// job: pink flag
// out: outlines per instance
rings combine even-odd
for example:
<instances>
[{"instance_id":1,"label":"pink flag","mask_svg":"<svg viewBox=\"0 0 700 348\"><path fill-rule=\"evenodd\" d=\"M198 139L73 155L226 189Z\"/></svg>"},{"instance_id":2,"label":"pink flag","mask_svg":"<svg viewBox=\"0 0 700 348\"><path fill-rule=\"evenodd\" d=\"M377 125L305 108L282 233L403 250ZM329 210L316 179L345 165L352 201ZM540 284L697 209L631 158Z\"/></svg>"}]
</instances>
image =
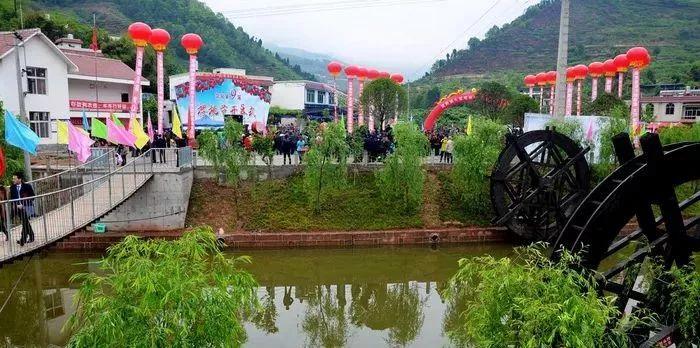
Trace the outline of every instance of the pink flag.
<instances>
[{"instance_id":1,"label":"pink flag","mask_svg":"<svg viewBox=\"0 0 700 348\"><path fill-rule=\"evenodd\" d=\"M68 122L68 148L77 155L77 158L80 162L85 163L91 155L90 147L95 143L89 136L84 133L80 132L72 123Z\"/></svg>"},{"instance_id":2,"label":"pink flag","mask_svg":"<svg viewBox=\"0 0 700 348\"><path fill-rule=\"evenodd\" d=\"M133 147L137 138L134 135L127 131L123 128L117 126L111 119L112 118L107 118L107 137L110 142L127 146Z\"/></svg>"},{"instance_id":3,"label":"pink flag","mask_svg":"<svg viewBox=\"0 0 700 348\"><path fill-rule=\"evenodd\" d=\"M155 141L154 140L154 132L151 119L150 117L147 117L147 128L148 136L151 142Z\"/></svg>"},{"instance_id":4,"label":"pink flag","mask_svg":"<svg viewBox=\"0 0 700 348\"><path fill-rule=\"evenodd\" d=\"M593 130L593 126L594 120L592 120L589 122L589 126L587 130L586 137L587 140L592 142L594 138Z\"/></svg>"}]
</instances>

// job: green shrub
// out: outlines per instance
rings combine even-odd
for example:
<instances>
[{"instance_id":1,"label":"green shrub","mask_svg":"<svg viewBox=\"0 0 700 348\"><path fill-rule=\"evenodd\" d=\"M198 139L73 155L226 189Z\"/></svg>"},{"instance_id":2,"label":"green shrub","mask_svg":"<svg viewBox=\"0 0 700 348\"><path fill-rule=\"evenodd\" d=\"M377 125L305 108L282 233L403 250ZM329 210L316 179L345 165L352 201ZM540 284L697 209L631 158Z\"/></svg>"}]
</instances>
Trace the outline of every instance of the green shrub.
<instances>
[{"instance_id":1,"label":"green shrub","mask_svg":"<svg viewBox=\"0 0 700 348\"><path fill-rule=\"evenodd\" d=\"M384 166L377 174L381 195L389 203L407 215L412 214L420 210L423 196L423 189L425 178L425 172L422 167L422 160L429 152L429 143L427 137L413 124L401 122L394 127L393 132L396 143L395 151L385 159Z\"/></svg>"},{"instance_id":2,"label":"green shrub","mask_svg":"<svg viewBox=\"0 0 700 348\"><path fill-rule=\"evenodd\" d=\"M240 347L247 338L241 319L257 307L256 282L252 275L240 269L239 264L250 262L248 257L227 258L219 249L215 235L210 227L200 227L186 233L176 241L152 240L142 240L134 236L128 236L120 243L110 248L106 256L96 263L101 273L75 274L70 280L82 283L77 295L77 310L66 324L74 333L69 342L68 347L116 347L139 346L166 347Z\"/></svg>"},{"instance_id":3,"label":"green shrub","mask_svg":"<svg viewBox=\"0 0 700 348\"><path fill-rule=\"evenodd\" d=\"M452 177L453 188L457 190L466 215L490 216L491 211L488 176L502 148L502 139L506 130L504 126L496 122L482 118L473 120L473 131L471 135L460 135L455 137L454 162Z\"/></svg>"},{"instance_id":4,"label":"green shrub","mask_svg":"<svg viewBox=\"0 0 700 348\"><path fill-rule=\"evenodd\" d=\"M584 142L584 132L581 124L578 122L570 119L552 118L546 124L545 126L554 127L556 131L570 138L582 146Z\"/></svg>"},{"instance_id":5,"label":"green shrub","mask_svg":"<svg viewBox=\"0 0 700 348\"><path fill-rule=\"evenodd\" d=\"M600 297L594 278L576 270L580 258L565 252L560 262L552 262L544 254L542 244L523 248L517 248L515 257L498 259L488 256L459 260L459 270L452 278L445 292L450 302L461 301L465 309L458 318L457 322L448 326L448 336L458 344L482 347L627 347L628 343L625 326L629 322L617 320L620 313L614 304L614 298Z\"/></svg>"},{"instance_id":6,"label":"green shrub","mask_svg":"<svg viewBox=\"0 0 700 348\"><path fill-rule=\"evenodd\" d=\"M627 106L616 106L612 112L612 116L606 119L601 119L599 124L600 134L600 163L605 164L613 164L617 163L613 146L612 139L614 136L620 133L625 132L629 133L630 131L629 112Z\"/></svg>"},{"instance_id":7,"label":"green shrub","mask_svg":"<svg viewBox=\"0 0 700 348\"><path fill-rule=\"evenodd\" d=\"M693 141L700 141L700 123L695 123L691 126L684 126L664 127L659 130L659 137L663 145L674 143Z\"/></svg>"},{"instance_id":8,"label":"green shrub","mask_svg":"<svg viewBox=\"0 0 700 348\"><path fill-rule=\"evenodd\" d=\"M700 271L696 268L688 266L680 268L675 266L666 272L662 267L664 260L660 260L652 265L652 276L654 281L650 282L649 296L654 302L654 306L665 309L661 314L666 321L676 325L687 342L700 342ZM700 260L696 257L696 263Z\"/></svg>"}]
</instances>

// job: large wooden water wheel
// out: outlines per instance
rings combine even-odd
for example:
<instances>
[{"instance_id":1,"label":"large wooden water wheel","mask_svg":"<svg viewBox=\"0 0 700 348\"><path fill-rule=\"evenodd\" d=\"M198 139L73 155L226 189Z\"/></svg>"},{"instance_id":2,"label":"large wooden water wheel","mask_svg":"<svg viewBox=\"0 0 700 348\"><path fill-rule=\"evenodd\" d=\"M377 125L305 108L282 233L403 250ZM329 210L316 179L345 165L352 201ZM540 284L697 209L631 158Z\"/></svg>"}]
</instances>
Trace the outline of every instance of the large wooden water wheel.
<instances>
[{"instance_id":1,"label":"large wooden water wheel","mask_svg":"<svg viewBox=\"0 0 700 348\"><path fill-rule=\"evenodd\" d=\"M553 242L570 216L590 189L590 171L585 156L589 149L583 149L573 140L553 129L531 131L523 134L512 131L506 134L506 145L500 154L491 174L490 187L491 200L496 215L495 224L504 225L521 238L527 241L544 241Z\"/></svg>"},{"instance_id":2,"label":"large wooden water wheel","mask_svg":"<svg viewBox=\"0 0 700 348\"><path fill-rule=\"evenodd\" d=\"M640 285L642 263L662 257L664 267L669 268L673 265L684 266L692 262L692 253L700 251L700 237L699 216L691 216L687 210L700 200L700 193L696 182L700 179L700 143L679 143L662 147L657 134L647 134L640 139L643 154L636 157L628 135L623 133L613 138L616 154L621 165L588 194L571 215L554 244L554 258L563 249L582 253L584 267L599 271L601 288L605 291L616 295L618 307L624 311L636 307L642 307L649 302L644 289ZM662 341L667 343L676 339L673 326L651 330L656 333L650 340L647 332L636 344L651 347ZM677 191L683 186L684 200L679 202Z\"/></svg>"}]
</instances>

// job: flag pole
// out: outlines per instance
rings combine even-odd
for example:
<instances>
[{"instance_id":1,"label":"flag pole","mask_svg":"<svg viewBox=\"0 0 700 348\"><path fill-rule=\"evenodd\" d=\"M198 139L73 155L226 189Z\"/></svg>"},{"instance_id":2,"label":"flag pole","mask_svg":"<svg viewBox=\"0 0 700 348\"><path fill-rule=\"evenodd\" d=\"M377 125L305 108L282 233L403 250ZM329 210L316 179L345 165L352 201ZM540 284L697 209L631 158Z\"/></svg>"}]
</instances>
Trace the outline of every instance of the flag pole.
<instances>
[{"instance_id":1,"label":"flag pole","mask_svg":"<svg viewBox=\"0 0 700 348\"><path fill-rule=\"evenodd\" d=\"M96 15L97 14L93 13L93 33L91 47L93 50L94 55L93 56L94 61L95 85L96 110L95 108L96 117L99 118L99 91L98 84L97 61L97 52L98 48L97 43L97 34L96 19Z\"/></svg>"}]
</instances>

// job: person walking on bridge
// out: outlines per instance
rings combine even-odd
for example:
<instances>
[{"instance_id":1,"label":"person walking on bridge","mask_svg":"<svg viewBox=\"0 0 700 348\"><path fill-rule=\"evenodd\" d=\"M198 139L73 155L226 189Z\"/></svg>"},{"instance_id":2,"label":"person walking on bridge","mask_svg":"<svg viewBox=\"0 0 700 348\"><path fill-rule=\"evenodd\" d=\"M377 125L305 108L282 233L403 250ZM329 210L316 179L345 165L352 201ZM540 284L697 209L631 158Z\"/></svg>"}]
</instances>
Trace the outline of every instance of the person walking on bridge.
<instances>
[{"instance_id":1,"label":"person walking on bridge","mask_svg":"<svg viewBox=\"0 0 700 348\"><path fill-rule=\"evenodd\" d=\"M30 243L34 242L34 232L29 219L34 215L34 198L35 194L32 186L24 182L24 176L22 172L17 172L12 177L13 184L10 191L11 196L11 200L19 200L13 203L13 214L19 218L22 224L21 238L17 242L21 247L26 243Z\"/></svg>"}]
</instances>

